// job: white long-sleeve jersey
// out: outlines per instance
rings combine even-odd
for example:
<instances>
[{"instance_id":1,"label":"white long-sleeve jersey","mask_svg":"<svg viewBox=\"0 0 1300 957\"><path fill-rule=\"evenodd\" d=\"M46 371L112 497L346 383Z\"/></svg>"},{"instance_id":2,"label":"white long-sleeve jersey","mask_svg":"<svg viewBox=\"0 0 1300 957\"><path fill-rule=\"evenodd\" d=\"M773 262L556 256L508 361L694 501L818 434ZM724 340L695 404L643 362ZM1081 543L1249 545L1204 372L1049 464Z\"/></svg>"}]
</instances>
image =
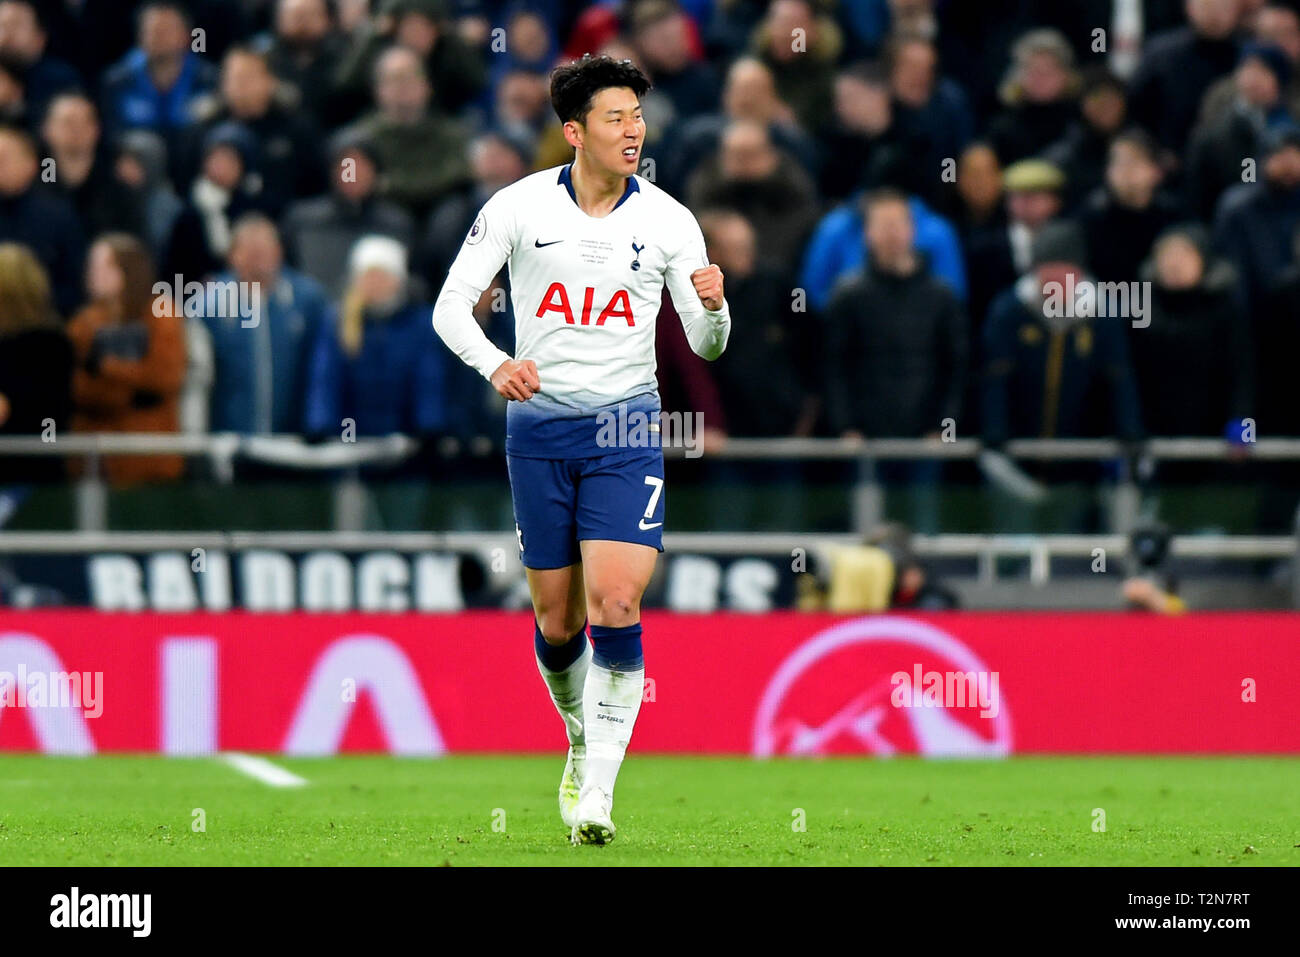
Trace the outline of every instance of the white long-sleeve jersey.
<instances>
[{"instance_id":1,"label":"white long-sleeve jersey","mask_svg":"<svg viewBox=\"0 0 1300 957\"><path fill-rule=\"evenodd\" d=\"M690 211L654 184L638 176L630 177L623 197L607 216L595 219L581 210L573 193L569 165L534 173L497 192L482 208L451 267L433 312L433 329L460 358L488 378L509 356L492 344L471 313L476 302L503 265L508 263L516 330L516 357L536 362L542 391L527 402L529 420L537 416L571 417L588 415L638 396L656 396L655 325L666 283L693 351L710 360L724 351L731 326L726 300L719 311L706 310L695 291L690 274L708 263L702 232Z\"/></svg>"}]
</instances>

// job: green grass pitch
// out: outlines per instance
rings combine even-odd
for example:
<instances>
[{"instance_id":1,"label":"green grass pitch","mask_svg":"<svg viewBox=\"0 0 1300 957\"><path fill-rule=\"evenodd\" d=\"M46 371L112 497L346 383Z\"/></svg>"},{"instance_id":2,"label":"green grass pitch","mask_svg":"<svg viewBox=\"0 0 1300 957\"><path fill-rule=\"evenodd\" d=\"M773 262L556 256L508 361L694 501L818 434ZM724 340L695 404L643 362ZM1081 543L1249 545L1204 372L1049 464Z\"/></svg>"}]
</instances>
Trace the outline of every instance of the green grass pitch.
<instances>
[{"instance_id":1,"label":"green grass pitch","mask_svg":"<svg viewBox=\"0 0 1300 957\"><path fill-rule=\"evenodd\" d=\"M370 757L272 760L308 780L301 788L276 789L248 777L216 758L0 756L0 866L13 865L1186 865L1300 865L1300 758L1015 758L998 762L848 759L755 761L742 758L672 758L632 754L620 777L614 817L619 837L610 847L570 847L554 801L563 757L458 756L434 760Z\"/></svg>"}]
</instances>

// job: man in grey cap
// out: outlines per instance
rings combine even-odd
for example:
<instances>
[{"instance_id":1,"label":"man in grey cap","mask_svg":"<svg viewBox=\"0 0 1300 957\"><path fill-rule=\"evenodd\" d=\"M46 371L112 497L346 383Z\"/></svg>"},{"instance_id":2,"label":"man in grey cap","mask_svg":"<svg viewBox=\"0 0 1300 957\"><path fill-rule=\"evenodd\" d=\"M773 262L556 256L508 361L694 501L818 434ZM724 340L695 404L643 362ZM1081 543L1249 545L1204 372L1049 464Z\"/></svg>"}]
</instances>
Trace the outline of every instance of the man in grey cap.
<instances>
[{"instance_id":1,"label":"man in grey cap","mask_svg":"<svg viewBox=\"0 0 1300 957\"><path fill-rule=\"evenodd\" d=\"M977 233L968 244L966 260L970 289L969 310L973 331L982 327L992 300L1030 267L1033 240L1041 228L1060 214L1066 179L1060 168L1043 159L1026 159L1008 166L1003 174L1007 219L1006 224Z\"/></svg>"}]
</instances>

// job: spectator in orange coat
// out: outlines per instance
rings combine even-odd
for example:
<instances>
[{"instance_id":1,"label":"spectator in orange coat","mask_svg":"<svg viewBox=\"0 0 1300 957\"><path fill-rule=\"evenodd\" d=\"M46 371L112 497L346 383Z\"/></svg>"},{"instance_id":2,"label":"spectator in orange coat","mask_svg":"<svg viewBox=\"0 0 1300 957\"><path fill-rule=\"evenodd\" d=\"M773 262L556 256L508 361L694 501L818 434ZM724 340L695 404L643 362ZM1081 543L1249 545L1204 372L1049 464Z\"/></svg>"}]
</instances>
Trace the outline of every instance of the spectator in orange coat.
<instances>
[{"instance_id":1,"label":"spectator in orange coat","mask_svg":"<svg viewBox=\"0 0 1300 957\"><path fill-rule=\"evenodd\" d=\"M179 396L187 364L181 321L175 317L170 297L154 296L154 270L150 254L141 242L128 234L112 233L101 236L91 247L85 284L91 301L72 318L67 329L77 357L73 385L74 432L178 432ZM171 455L110 456L104 460L105 477L115 485L175 479L183 473L183 458Z\"/></svg>"}]
</instances>

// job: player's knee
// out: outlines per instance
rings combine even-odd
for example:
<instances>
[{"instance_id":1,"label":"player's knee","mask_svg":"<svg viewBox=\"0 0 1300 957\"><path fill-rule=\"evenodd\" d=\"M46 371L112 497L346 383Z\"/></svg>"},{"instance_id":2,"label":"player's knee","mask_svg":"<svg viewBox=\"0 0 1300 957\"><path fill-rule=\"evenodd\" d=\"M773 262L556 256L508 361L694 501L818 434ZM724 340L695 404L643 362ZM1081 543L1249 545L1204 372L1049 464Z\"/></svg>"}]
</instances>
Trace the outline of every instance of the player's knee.
<instances>
[{"instance_id":1,"label":"player's knee","mask_svg":"<svg viewBox=\"0 0 1300 957\"><path fill-rule=\"evenodd\" d=\"M612 627L624 627L639 621L639 597L632 588L617 588L595 594L594 599L593 620L602 625Z\"/></svg>"},{"instance_id":2,"label":"player's knee","mask_svg":"<svg viewBox=\"0 0 1300 957\"><path fill-rule=\"evenodd\" d=\"M564 645L581 630L585 621L585 614L577 614L563 610L544 611L537 616L538 625L544 640L551 645Z\"/></svg>"}]
</instances>

